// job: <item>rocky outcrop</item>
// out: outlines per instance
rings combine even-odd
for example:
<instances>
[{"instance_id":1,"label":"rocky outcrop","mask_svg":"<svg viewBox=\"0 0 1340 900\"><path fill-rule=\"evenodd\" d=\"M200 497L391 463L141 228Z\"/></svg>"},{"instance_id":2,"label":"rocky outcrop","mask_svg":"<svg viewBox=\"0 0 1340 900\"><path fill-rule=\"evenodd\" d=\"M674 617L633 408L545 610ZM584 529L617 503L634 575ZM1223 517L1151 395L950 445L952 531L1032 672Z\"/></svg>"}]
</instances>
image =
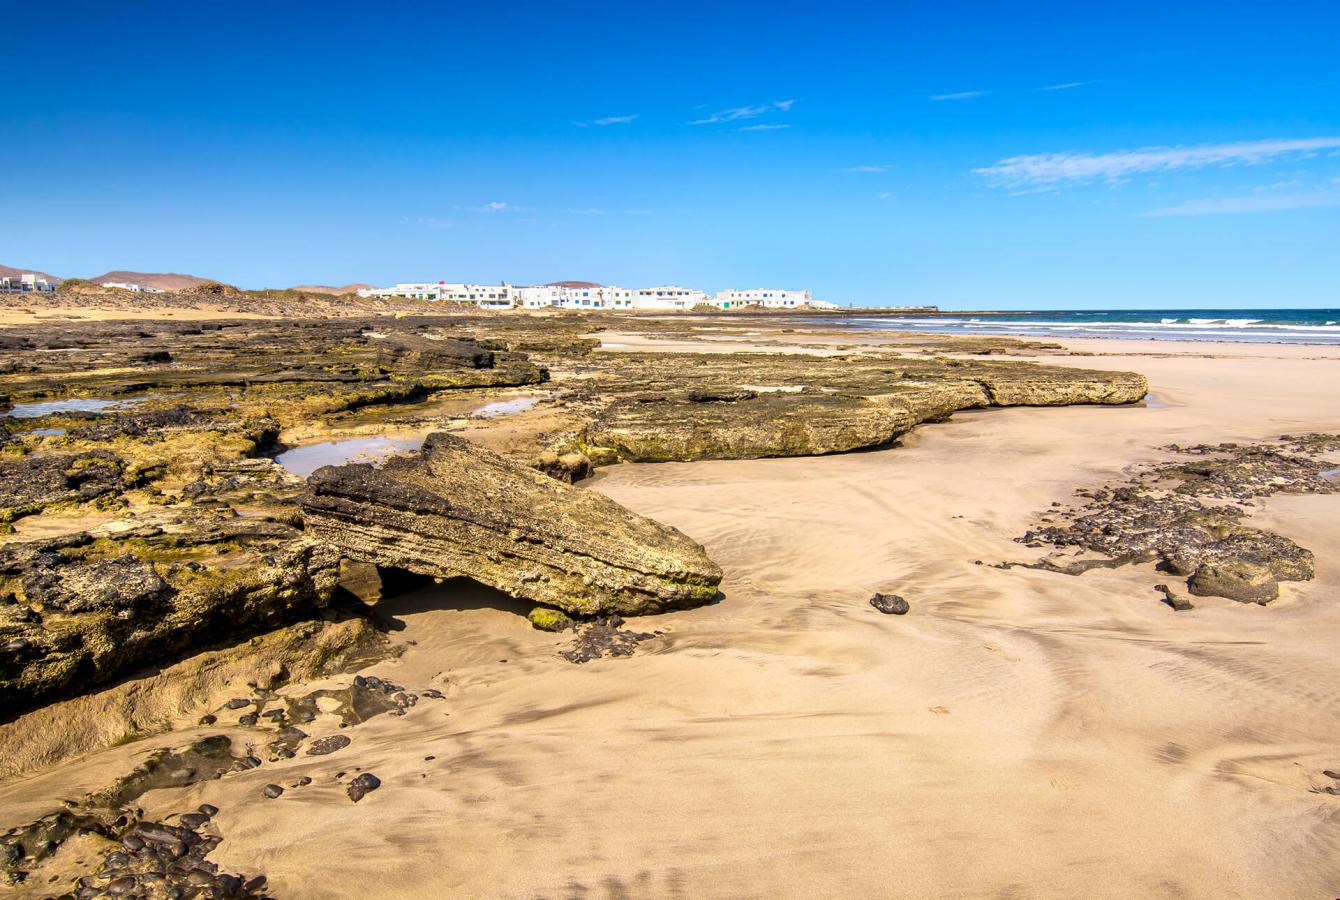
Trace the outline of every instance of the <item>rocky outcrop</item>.
<instances>
[{"instance_id":1,"label":"rocky outcrop","mask_svg":"<svg viewBox=\"0 0 1340 900\"><path fill-rule=\"evenodd\" d=\"M393 459L380 468L361 464L321 468L311 475L302 501L307 532L354 559L437 577L466 576L516 597L582 615L609 613L642 614L703 604L713 599L722 573L700 546L676 530L634 514L603 495L557 481L518 462L474 446L460 438L440 432L429 436L418 456Z\"/></svg>"},{"instance_id":2,"label":"rocky outcrop","mask_svg":"<svg viewBox=\"0 0 1340 900\"><path fill-rule=\"evenodd\" d=\"M1278 598L1280 582L1307 581L1314 577L1314 554L1283 535L1250 526L1243 506L1224 504L1224 500L1242 502L1276 493L1332 493L1337 487L1321 474L1337 465L1320 454L1340 446L1334 435L1312 435L1301 438L1285 437L1272 444L1229 444L1167 449L1200 457L1190 462L1176 461L1148 467L1123 484L1080 493L1090 501L1086 505L1056 513L1060 521L1046 521L1019 539L1022 543L1077 547L1102 555L1103 559L1042 559L1036 566L1077 575L1091 568L1154 561L1161 570L1187 578L1187 591L1196 596L1219 596L1246 603L1266 604ZM1174 609L1184 609L1169 598Z\"/></svg>"},{"instance_id":3,"label":"rocky outcrop","mask_svg":"<svg viewBox=\"0 0 1340 900\"><path fill-rule=\"evenodd\" d=\"M386 637L364 618L352 617L336 621L304 620L220 649L206 650L156 670L144 677L126 679L107 687L41 707L0 725L0 780L12 778L75 756L196 722L216 698L236 693L238 685L253 685L255 690L270 691L283 685L347 672L391 654Z\"/></svg>"},{"instance_id":4,"label":"rocky outcrop","mask_svg":"<svg viewBox=\"0 0 1340 900\"><path fill-rule=\"evenodd\" d=\"M958 410L1013 405L1120 404L1137 402L1147 391L1147 382L1140 374L1039 366L1031 363L894 358L876 356L820 357L804 355L727 354L613 353L597 355L603 367L587 374L589 389L601 393L589 423L572 445L595 461L678 461L828 454L884 445L925 422L942 421Z\"/></svg>"},{"instance_id":5,"label":"rocky outcrop","mask_svg":"<svg viewBox=\"0 0 1340 900\"><path fill-rule=\"evenodd\" d=\"M0 550L0 720L46 701L91 689L142 666L170 661L212 642L234 640L309 614L329 601L337 579L338 557L330 548L306 538L294 528L279 523L230 518L205 510L183 511L172 527L146 526L111 534L79 533L58 538L8 544Z\"/></svg>"}]
</instances>

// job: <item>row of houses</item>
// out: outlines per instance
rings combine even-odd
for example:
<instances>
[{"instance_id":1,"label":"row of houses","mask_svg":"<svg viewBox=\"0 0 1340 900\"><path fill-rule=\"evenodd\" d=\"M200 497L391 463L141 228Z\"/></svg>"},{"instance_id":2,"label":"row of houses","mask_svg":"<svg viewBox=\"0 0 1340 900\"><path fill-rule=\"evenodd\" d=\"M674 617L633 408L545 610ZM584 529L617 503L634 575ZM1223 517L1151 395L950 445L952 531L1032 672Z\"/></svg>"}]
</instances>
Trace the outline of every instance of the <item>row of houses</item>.
<instances>
[{"instance_id":1,"label":"row of houses","mask_svg":"<svg viewBox=\"0 0 1340 900\"><path fill-rule=\"evenodd\" d=\"M363 297L398 298L438 302L471 303L487 309L548 309L687 310L703 306L730 309L749 307L834 309L837 304L813 299L809 290L762 289L721 291L714 297L704 292L674 285L635 289L584 282L561 282L536 286L495 285L437 282L433 283L402 283L386 288L359 289L358 294Z\"/></svg>"},{"instance_id":2,"label":"row of houses","mask_svg":"<svg viewBox=\"0 0 1340 900\"><path fill-rule=\"evenodd\" d=\"M56 291L56 284L50 280L32 273L22 273L20 274L0 277L0 293L47 293Z\"/></svg>"},{"instance_id":3,"label":"row of houses","mask_svg":"<svg viewBox=\"0 0 1340 900\"><path fill-rule=\"evenodd\" d=\"M156 294L165 293L164 289L149 286L138 283L126 282L102 282L103 287L119 289L137 293L151 293Z\"/></svg>"}]
</instances>

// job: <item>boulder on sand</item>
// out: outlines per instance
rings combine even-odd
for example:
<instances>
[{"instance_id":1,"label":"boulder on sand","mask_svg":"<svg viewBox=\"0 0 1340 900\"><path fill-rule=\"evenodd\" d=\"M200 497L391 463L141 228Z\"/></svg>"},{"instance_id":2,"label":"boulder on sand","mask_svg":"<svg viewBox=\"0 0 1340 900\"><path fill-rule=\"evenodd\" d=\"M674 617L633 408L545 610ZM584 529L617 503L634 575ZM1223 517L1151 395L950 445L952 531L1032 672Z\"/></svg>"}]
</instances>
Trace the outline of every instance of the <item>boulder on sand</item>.
<instances>
[{"instance_id":1,"label":"boulder on sand","mask_svg":"<svg viewBox=\"0 0 1340 900\"><path fill-rule=\"evenodd\" d=\"M673 528L635 514L600 493L562 483L527 466L442 432L428 436L419 454L390 460L379 468L368 464L323 467L311 475L302 501L307 532L354 559L436 577L466 576L513 596L580 615L649 613L704 604L715 598L722 574L701 546Z\"/></svg>"}]
</instances>

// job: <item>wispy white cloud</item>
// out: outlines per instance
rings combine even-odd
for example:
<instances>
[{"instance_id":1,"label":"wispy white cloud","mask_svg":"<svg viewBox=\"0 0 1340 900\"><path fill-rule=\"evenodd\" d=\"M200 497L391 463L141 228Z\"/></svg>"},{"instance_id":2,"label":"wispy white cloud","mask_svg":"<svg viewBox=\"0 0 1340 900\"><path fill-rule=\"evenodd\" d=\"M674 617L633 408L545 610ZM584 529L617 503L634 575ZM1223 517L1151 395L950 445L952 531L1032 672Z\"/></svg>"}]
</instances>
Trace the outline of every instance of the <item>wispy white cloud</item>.
<instances>
[{"instance_id":1,"label":"wispy white cloud","mask_svg":"<svg viewBox=\"0 0 1340 900\"><path fill-rule=\"evenodd\" d=\"M791 128L790 124L771 124L763 123L747 126L743 126L738 130L746 132L759 132L781 130Z\"/></svg>"},{"instance_id":2,"label":"wispy white cloud","mask_svg":"<svg viewBox=\"0 0 1340 900\"><path fill-rule=\"evenodd\" d=\"M479 211L488 212L493 212L516 211L515 207L506 202L496 201L485 204Z\"/></svg>"},{"instance_id":3,"label":"wispy white cloud","mask_svg":"<svg viewBox=\"0 0 1340 900\"><path fill-rule=\"evenodd\" d=\"M1259 164L1283 158L1294 158L1340 147L1340 135L1299 139L1276 139L1187 146L1156 146L1097 154L1071 152L1049 153L1008 157L991 166L973 169L973 173L983 177L994 185L1017 189L1043 189L1102 180L1116 182L1140 174L1237 165Z\"/></svg>"},{"instance_id":4,"label":"wispy white cloud","mask_svg":"<svg viewBox=\"0 0 1340 900\"><path fill-rule=\"evenodd\" d=\"M988 92L984 91L962 91L958 92L933 95L929 98L934 101L951 101L972 99L984 96Z\"/></svg>"},{"instance_id":5,"label":"wispy white cloud","mask_svg":"<svg viewBox=\"0 0 1340 900\"><path fill-rule=\"evenodd\" d=\"M1149 217L1163 217L1262 213L1307 209L1340 207L1340 190L1323 190L1323 191L1283 193L1266 192L1240 196L1189 200L1177 205L1147 212L1142 215Z\"/></svg>"},{"instance_id":6,"label":"wispy white cloud","mask_svg":"<svg viewBox=\"0 0 1340 900\"><path fill-rule=\"evenodd\" d=\"M844 170L848 173L867 174L885 173L889 171L890 166L881 164L869 164L867 165L858 165Z\"/></svg>"},{"instance_id":7,"label":"wispy white cloud","mask_svg":"<svg viewBox=\"0 0 1340 900\"><path fill-rule=\"evenodd\" d=\"M697 125L717 124L757 118L774 111L789 112L795 102L794 100L783 100L752 106L746 106L722 110L704 118L691 121L690 124Z\"/></svg>"},{"instance_id":8,"label":"wispy white cloud","mask_svg":"<svg viewBox=\"0 0 1340 900\"><path fill-rule=\"evenodd\" d=\"M1068 82L1049 85L1041 87L1040 90L1047 91L1060 91L1073 89L1089 85L1095 83L1088 81L1079 81L1077 82Z\"/></svg>"},{"instance_id":9,"label":"wispy white cloud","mask_svg":"<svg viewBox=\"0 0 1340 900\"><path fill-rule=\"evenodd\" d=\"M877 195L878 199L883 200L887 200L893 195L889 192L879 192Z\"/></svg>"},{"instance_id":10,"label":"wispy white cloud","mask_svg":"<svg viewBox=\"0 0 1340 900\"><path fill-rule=\"evenodd\" d=\"M596 119L593 124L597 126L607 126L621 124L628 124L634 121L639 117L635 114L630 115L612 116Z\"/></svg>"}]
</instances>

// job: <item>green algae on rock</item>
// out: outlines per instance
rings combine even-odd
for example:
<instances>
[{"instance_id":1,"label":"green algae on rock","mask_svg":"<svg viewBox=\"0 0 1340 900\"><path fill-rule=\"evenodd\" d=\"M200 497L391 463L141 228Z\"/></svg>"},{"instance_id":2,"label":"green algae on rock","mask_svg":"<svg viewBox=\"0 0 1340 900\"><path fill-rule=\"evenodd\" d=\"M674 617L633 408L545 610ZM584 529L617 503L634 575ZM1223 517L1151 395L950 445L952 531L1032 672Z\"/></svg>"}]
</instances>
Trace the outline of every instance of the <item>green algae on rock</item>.
<instances>
[{"instance_id":1,"label":"green algae on rock","mask_svg":"<svg viewBox=\"0 0 1340 900\"><path fill-rule=\"evenodd\" d=\"M392 459L380 468L362 464L320 468L308 480L308 491L302 499L307 533L357 560L438 577L465 576L514 596L583 616L611 612L639 615L711 602L722 574L699 545L674 529L635 514L601 494L565 484L517 462L445 433L430 434L418 456Z\"/></svg>"},{"instance_id":2,"label":"green algae on rock","mask_svg":"<svg viewBox=\"0 0 1340 900\"><path fill-rule=\"evenodd\" d=\"M145 665L175 658L209 642L241 637L294 620L328 604L337 580L338 554L285 524L228 517L207 509L186 509L168 527L144 526L113 536L96 537L85 532L49 539L11 543L0 549L0 703L0 716L5 718L35 704L84 691Z\"/></svg>"}]
</instances>

